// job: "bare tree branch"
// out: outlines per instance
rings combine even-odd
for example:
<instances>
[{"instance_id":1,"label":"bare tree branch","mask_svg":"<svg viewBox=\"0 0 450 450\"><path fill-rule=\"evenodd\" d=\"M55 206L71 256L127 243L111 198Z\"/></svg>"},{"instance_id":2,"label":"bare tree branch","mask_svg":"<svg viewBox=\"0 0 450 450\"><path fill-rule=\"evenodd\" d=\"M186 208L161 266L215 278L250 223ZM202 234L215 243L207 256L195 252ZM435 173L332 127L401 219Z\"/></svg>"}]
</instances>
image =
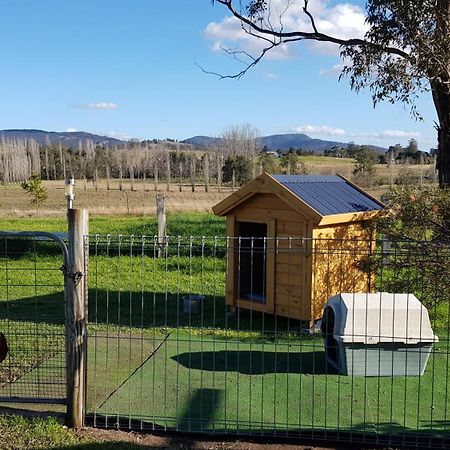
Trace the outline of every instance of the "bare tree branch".
<instances>
[{"instance_id":1,"label":"bare tree branch","mask_svg":"<svg viewBox=\"0 0 450 450\"><path fill-rule=\"evenodd\" d=\"M314 19L307 9L308 0L305 0L304 11L312 20L313 32L299 31L278 31L274 29L262 27L255 22L250 18L240 13L234 6L232 0L214 0L226 7L235 17L261 35L269 35L281 39L273 47L285 43L287 39L290 42L304 40L313 40L323 42L330 42L344 47L355 46L366 46L376 48L382 50L387 53L394 54L406 59L410 56L404 51L395 47L385 47L373 42L358 38L342 39L322 33L318 32L315 26ZM258 34L254 36L260 37ZM244 28L245 31L249 31Z\"/></svg>"},{"instance_id":2,"label":"bare tree branch","mask_svg":"<svg viewBox=\"0 0 450 450\"><path fill-rule=\"evenodd\" d=\"M252 68L257 65L269 50L278 45L279 44L273 43L270 46L262 50L259 56L255 58L247 52L239 50L240 51L235 51L220 47L227 55L231 56L235 59L243 64L245 64L245 68L239 72L234 74L225 75L212 71L207 70L196 62L195 64L203 73L216 76L220 79L239 79L243 76ZM252 61L248 63L236 57L239 54L243 54L248 57Z\"/></svg>"}]
</instances>

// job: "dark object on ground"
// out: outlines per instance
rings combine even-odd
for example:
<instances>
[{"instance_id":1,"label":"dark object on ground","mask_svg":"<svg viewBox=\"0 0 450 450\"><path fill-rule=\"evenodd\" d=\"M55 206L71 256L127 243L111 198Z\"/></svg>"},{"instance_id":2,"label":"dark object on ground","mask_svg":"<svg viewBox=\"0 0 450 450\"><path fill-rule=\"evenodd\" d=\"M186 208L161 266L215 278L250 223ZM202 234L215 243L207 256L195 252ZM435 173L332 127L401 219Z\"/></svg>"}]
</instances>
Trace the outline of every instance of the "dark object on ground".
<instances>
[{"instance_id":1,"label":"dark object on ground","mask_svg":"<svg viewBox=\"0 0 450 450\"><path fill-rule=\"evenodd\" d=\"M3 333L0 332L0 362L1 364L6 357L8 352L8 347L6 339Z\"/></svg>"}]
</instances>

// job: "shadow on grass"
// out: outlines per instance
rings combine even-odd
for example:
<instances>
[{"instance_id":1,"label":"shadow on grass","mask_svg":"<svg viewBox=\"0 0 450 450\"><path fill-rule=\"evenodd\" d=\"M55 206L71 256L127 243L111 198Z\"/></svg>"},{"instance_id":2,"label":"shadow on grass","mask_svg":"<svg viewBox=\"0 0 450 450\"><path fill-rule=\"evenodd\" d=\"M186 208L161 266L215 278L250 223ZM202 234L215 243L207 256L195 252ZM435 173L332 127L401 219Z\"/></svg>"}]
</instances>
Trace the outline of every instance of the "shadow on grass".
<instances>
[{"instance_id":1,"label":"shadow on grass","mask_svg":"<svg viewBox=\"0 0 450 450\"><path fill-rule=\"evenodd\" d=\"M241 351L222 350L214 352L198 352L182 353L171 358L188 369L196 369L205 371L226 372L237 372L248 375L260 375L272 373L307 374L336 374L337 372L326 364L325 356L325 352L321 351L315 352L302 352L294 351L290 353L286 352L273 352L252 350L252 351L243 350Z\"/></svg>"},{"instance_id":2,"label":"shadow on grass","mask_svg":"<svg viewBox=\"0 0 450 450\"><path fill-rule=\"evenodd\" d=\"M199 312L195 314L183 312L183 296L189 296L189 292L182 292L174 294L164 292L110 291L97 289L89 291L89 323L101 325L105 324L139 328L184 328L194 328L250 331L263 334L290 332L293 336L300 333L303 327L301 321L279 317L254 311L240 310L235 313L229 313L223 296L206 296ZM0 320L23 321L64 325L64 291L58 291L50 294L26 297L15 300L0 301Z\"/></svg>"},{"instance_id":3,"label":"shadow on grass","mask_svg":"<svg viewBox=\"0 0 450 450\"><path fill-rule=\"evenodd\" d=\"M194 389L185 408L177 419L177 428L181 430L192 431L201 431L208 428L214 421L215 412L218 408L224 394L223 390L207 388L202 388L200 389Z\"/></svg>"}]
</instances>

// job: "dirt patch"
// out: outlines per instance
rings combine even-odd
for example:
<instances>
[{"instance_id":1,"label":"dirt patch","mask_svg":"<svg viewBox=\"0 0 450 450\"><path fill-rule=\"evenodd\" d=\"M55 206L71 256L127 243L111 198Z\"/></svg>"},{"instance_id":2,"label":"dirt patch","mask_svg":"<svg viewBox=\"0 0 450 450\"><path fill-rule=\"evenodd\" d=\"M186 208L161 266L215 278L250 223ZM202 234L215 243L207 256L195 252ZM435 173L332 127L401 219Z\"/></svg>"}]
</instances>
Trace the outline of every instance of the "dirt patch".
<instances>
[{"instance_id":1,"label":"dirt patch","mask_svg":"<svg viewBox=\"0 0 450 450\"><path fill-rule=\"evenodd\" d=\"M102 443L111 442L123 442L138 445L144 448L155 449L164 449L168 450L177 449L202 450L328 450L348 449L350 446L334 447L319 447L308 445L301 445L253 442L247 440L223 441L201 440L179 435L175 437L171 436L162 436L150 434L142 434L134 432L130 432L110 430L105 430L93 428L86 428L75 431L77 435L90 441Z\"/></svg>"}]
</instances>

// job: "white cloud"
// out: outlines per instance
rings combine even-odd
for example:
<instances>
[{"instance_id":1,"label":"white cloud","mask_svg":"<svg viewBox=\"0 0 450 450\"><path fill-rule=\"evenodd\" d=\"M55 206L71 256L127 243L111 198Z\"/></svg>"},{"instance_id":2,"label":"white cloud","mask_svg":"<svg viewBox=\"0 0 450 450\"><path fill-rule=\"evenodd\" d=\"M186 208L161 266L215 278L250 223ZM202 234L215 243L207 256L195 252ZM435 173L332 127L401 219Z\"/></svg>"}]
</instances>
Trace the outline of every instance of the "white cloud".
<instances>
[{"instance_id":1,"label":"white cloud","mask_svg":"<svg viewBox=\"0 0 450 450\"><path fill-rule=\"evenodd\" d=\"M312 125L304 125L293 128L293 131L297 133L304 133L310 135L336 136L346 136L346 131L340 128L335 128L323 125L318 126Z\"/></svg>"},{"instance_id":2,"label":"white cloud","mask_svg":"<svg viewBox=\"0 0 450 450\"><path fill-rule=\"evenodd\" d=\"M380 133L381 138L382 137L389 138L410 138L408 139L415 138L420 138L421 134L417 132L398 130L385 130Z\"/></svg>"},{"instance_id":3,"label":"white cloud","mask_svg":"<svg viewBox=\"0 0 450 450\"><path fill-rule=\"evenodd\" d=\"M342 39L363 37L368 28L363 9L359 6L348 3L339 3L330 7L327 0L318 0L309 4L309 10L314 17L318 31ZM220 22L212 22L207 25L204 31L204 36L213 43L211 47L212 51L218 51L224 48L238 49L253 54L258 54L268 43L254 36L250 35L243 30L241 24L236 18L227 16ZM312 31L311 21L303 12L303 2L290 0L272 0L266 17L275 29L282 29L287 32L300 30ZM294 50L292 45L287 44L273 49L267 54L267 58L278 59L286 59L294 56ZM322 42L310 41L309 47L312 51L317 52L338 55L339 49L338 45Z\"/></svg>"},{"instance_id":4,"label":"white cloud","mask_svg":"<svg viewBox=\"0 0 450 450\"><path fill-rule=\"evenodd\" d=\"M98 102L96 103L90 103L82 105L81 107L85 109L94 110L115 110L119 108L119 105L115 103L111 102Z\"/></svg>"},{"instance_id":5,"label":"white cloud","mask_svg":"<svg viewBox=\"0 0 450 450\"><path fill-rule=\"evenodd\" d=\"M116 139L124 141L128 141L134 138L132 136L125 133L117 132L113 130L110 131L105 133L100 133L103 135Z\"/></svg>"},{"instance_id":6,"label":"white cloud","mask_svg":"<svg viewBox=\"0 0 450 450\"><path fill-rule=\"evenodd\" d=\"M334 76L339 75L342 71L344 67L344 65L339 63L340 64L336 64L329 68L325 69L321 69L319 72L320 75L325 76Z\"/></svg>"},{"instance_id":7,"label":"white cloud","mask_svg":"<svg viewBox=\"0 0 450 450\"><path fill-rule=\"evenodd\" d=\"M239 20L234 17L226 17L220 23L212 22L208 24L203 33L206 38L213 42L210 48L215 52L220 52L226 49L232 51L240 51L252 54L259 54L263 49L269 45L268 42L257 38L249 34L243 29ZM272 59L287 59L293 56L291 47L287 45L280 45L267 54L267 58ZM236 53L235 56L245 58L245 55Z\"/></svg>"},{"instance_id":8,"label":"white cloud","mask_svg":"<svg viewBox=\"0 0 450 450\"><path fill-rule=\"evenodd\" d=\"M342 128L332 127L325 125L301 125L291 129L290 132L303 133L312 136L328 136L345 138L350 139L354 138L375 140L379 142L384 141L388 141L394 139L420 139L422 135L418 132L401 130L384 130L376 132L348 132Z\"/></svg>"},{"instance_id":9,"label":"white cloud","mask_svg":"<svg viewBox=\"0 0 450 450\"><path fill-rule=\"evenodd\" d=\"M75 128L68 128L67 127L66 132L75 132L80 131Z\"/></svg>"},{"instance_id":10,"label":"white cloud","mask_svg":"<svg viewBox=\"0 0 450 450\"><path fill-rule=\"evenodd\" d=\"M264 70L261 71L261 72L264 77L271 80L275 80L278 79L278 76L275 74L271 72Z\"/></svg>"}]
</instances>

